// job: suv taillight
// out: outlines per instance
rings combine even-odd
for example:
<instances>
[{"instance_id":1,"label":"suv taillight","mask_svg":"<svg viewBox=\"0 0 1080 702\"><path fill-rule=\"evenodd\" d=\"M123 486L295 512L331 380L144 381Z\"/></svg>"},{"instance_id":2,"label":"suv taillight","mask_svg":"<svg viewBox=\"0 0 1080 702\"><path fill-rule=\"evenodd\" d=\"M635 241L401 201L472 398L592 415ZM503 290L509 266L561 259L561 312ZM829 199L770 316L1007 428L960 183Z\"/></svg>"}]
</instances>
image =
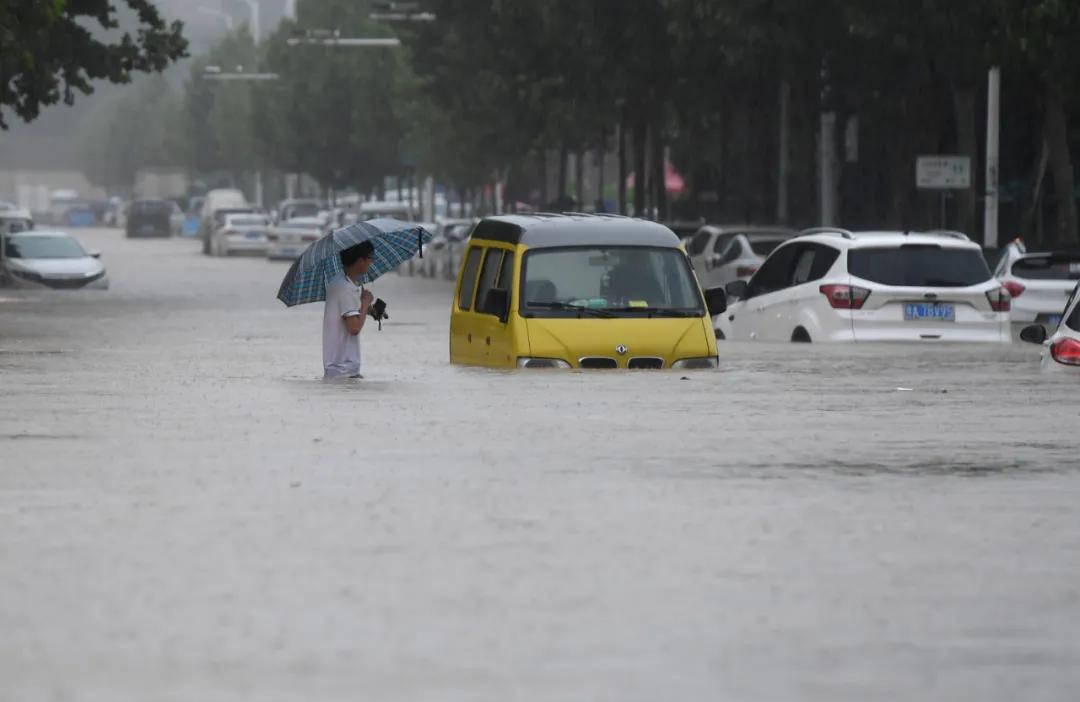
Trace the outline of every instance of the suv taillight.
<instances>
[{"instance_id":1,"label":"suv taillight","mask_svg":"<svg viewBox=\"0 0 1080 702\"><path fill-rule=\"evenodd\" d=\"M1080 366L1080 341L1070 338L1066 338L1053 343L1050 348L1052 358L1059 363L1067 365Z\"/></svg>"},{"instance_id":2,"label":"suv taillight","mask_svg":"<svg viewBox=\"0 0 1080 702\"><path fill-rule=\"evenodd\" d=\"M1009 312L1011 309L1012 296L1006 286L1004 286L986 292L986 296L992 309L996 312Z\"/></svg>"},{"instance_id":3,"label":"suv taillight","mask_svg":"<svg viewBox=\"0 0 1080 702\"><path fill-rule=\"evenodd\" d=\"M822 285L819 289L827 298L831 306L835 309L851 309L860 310L871 293L870 289L847 285Z\"/></svg>"},{"instance_id":4,"label":"suv taillight","mask_svg":"<svg viewBox=\"0 0 1080 702\"><path fill-rule=\"evenodd\" d=\"M1018 282L1014 281L1003 282L1004 289L1008 292L1011 298L1016 298L1022 295L1026 289L1025 286Z\"/></svg>"}]
</instances>

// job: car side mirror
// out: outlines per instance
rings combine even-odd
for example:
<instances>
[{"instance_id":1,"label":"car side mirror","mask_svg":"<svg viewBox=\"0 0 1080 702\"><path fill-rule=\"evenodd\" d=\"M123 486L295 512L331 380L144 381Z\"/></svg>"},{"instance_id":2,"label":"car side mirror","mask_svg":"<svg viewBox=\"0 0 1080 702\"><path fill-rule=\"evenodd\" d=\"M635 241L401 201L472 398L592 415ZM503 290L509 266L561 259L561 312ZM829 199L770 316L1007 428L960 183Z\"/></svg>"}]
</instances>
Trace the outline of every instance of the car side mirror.
<instances>
[{"instance_id":1,"label":"car side mirror","mask_svg":"<svg viewBox=\"0 0 1080 702\"><path fill-rule=\"evenodd\" d=\"M92 250L87 252L89 256L93 258L98 259L100 258L102 254L101 251L96 250Z\"/></svg>"},{"instance_id":2,"label":"car side mirror","mask_svg":"<svg viewBox=\"0 0 1080 702\"><path fill-rule=\"evenodd\" d=\"M735 300L746 299L749 288L749 285L747 281L743 280L736 280L728 283L725 287L725 291L728 299Z\"/></svg>"},{"instance_id":3,"label":"car side mirror","mask_svg":"<svg viewBox=\"0 0 1080 702\"><path fill-rule=\"evenodd\" d=\"M509 291L495 288L488 291L480 310L481 314L488 314L498 317L504 325L508 320L510 301Z\"/></svg>"},{"instance_id":4,"label":"car side mirror","mask_svg":"<svg viewBox=\"0 0 1080 702\"><path fill-rule=\"evenodd\" d=\"M709 289L705 291L705 302L710 315L714 317L724 313L727 309L727 296L724 288L717 287Z\"/></svg>"},{"instance_id":5,"label":"car side mirror","mask_svg":"<svg viewBox=\"0 0 1080 702\"><path fill-rule=\"evenodd\" d=\"M1047 329L1043 325L1037 324L1025 327L1020 334L1020 339L1025 342L1040 345L1044 343L1049 336Z\"/></svg>"}]
</instances>

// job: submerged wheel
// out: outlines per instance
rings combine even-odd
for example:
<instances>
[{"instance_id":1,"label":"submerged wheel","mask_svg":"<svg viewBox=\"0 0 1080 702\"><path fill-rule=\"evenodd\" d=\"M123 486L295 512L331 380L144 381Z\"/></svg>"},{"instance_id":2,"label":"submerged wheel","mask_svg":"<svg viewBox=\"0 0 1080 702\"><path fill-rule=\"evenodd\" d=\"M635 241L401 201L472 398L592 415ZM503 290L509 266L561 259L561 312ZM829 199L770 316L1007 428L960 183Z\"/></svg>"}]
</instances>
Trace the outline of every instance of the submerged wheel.
<instances>
[{"instance_id":1,"label":"submerged wheel","mask_svg":"<svg viewBox=\"0 0 1080 702\"><path fill-rule=\"evenodd\" d=\"M790 340L794 343L811 343L811 338L808 332L803 327L797 327L794 331Z\"/></svg>"}]
</instances>

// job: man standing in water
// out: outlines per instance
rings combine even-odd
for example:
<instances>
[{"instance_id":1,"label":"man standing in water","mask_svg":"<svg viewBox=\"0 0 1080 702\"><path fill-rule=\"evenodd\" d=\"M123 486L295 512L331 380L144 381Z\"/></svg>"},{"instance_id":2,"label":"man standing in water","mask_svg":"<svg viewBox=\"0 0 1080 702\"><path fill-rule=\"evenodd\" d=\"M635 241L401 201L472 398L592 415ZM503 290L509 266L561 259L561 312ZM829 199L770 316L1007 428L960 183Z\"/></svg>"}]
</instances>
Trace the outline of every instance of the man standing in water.
<instances>
[{"instance_id":1,"label":"man standing in water","mask_svg":"<svg viewBox=\"0 0 1080 702\"><path fill-rule=\"evenodd\" d=\"M341 251L340 255L345 274L327 285L324 315L323 340L323 358L325 378L360 378L361 362L359 336L374 298L369 291L361 291L355 281L369 269L374 259L374 245L368 240Z\"/></svg>"}]
</instances>

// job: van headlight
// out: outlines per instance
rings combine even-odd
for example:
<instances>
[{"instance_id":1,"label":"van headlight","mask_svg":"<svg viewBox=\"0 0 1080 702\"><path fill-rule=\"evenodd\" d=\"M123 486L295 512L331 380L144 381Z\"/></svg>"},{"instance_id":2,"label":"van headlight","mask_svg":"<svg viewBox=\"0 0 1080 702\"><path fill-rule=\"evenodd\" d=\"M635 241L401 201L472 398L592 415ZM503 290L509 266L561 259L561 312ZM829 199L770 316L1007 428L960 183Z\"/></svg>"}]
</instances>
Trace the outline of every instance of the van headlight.
<instances>
[{"instance_id":1,"label":"van headlight","mask_svg":"<svg viewBox=\"0 0 1080 702\"><path fill-rule=\"evenodd\" d=\"M528 368L529 369L570 369L571 365L567 362L561 359L545 358L519 357L517 360L517 367L520 369Z\"/></svg>"},{"instance_id":2,"label":"van headlight","mask_svg":"<svg viewBox=\"0 0 1080 702\"><path fill-rule=\"evenodd\" d=\"M674 370L690 370L713 369L718 368L718 357L714 356L709 357L691 358L677 360L671 367Z\"/></svg>"}]
</instances>

